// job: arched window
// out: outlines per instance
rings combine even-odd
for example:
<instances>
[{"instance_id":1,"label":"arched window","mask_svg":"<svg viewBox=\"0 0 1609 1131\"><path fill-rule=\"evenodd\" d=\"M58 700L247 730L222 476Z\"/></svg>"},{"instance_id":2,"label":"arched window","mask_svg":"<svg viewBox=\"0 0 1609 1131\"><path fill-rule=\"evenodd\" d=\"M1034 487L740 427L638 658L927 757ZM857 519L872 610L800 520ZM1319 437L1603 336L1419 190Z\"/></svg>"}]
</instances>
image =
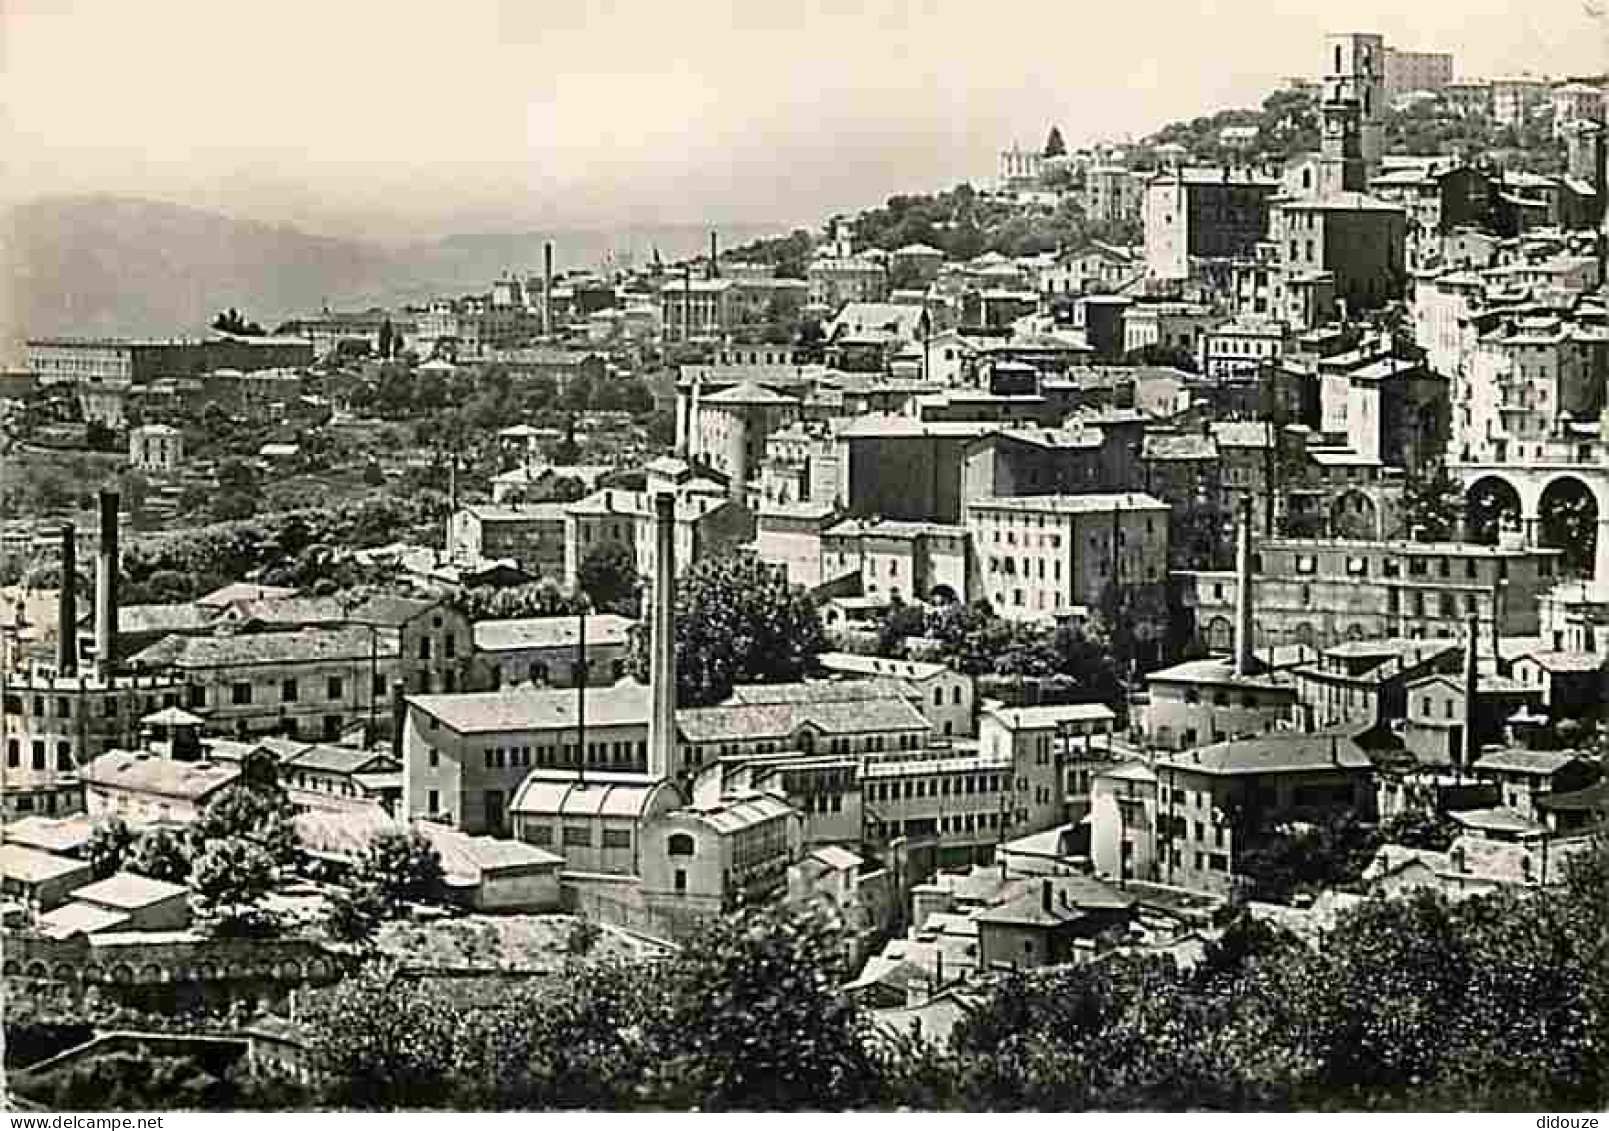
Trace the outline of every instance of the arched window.
<instances>
[{"instance_id":1,"label":"arched window","mask_svg":"<svg viewBox=\"0 0 1609 1131\"><path fill-rule=\"evenodd\" d=\"M667 854L674 857L692 857L695 853L695 844L694 839L691 835L684 833L676 833L669 836L667 840Z\"/></svg>"}]
</instances>

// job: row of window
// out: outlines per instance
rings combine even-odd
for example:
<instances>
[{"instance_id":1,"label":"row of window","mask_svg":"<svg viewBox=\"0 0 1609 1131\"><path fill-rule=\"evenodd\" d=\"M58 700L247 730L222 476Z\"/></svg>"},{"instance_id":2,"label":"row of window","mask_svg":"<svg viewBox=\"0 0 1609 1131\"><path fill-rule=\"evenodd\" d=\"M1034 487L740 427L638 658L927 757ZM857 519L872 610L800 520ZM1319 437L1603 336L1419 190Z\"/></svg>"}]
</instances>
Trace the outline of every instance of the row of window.
<instances>
[{"instance_id":1,"label":"row of window","mask_svg":"<svg viewBox=\"0 0 1609 1131\"><path fill-rule=\"evenodd\" d=\"M589 825L564 825L561 831L563 847L594 847L593 827ZM622 828L603 828L601 832L601 847L605 849L631 849L631 830ZM550 825L524 825L523 836L527 842L540 847L552 847L554 843L554 830Z\"/></svg>"},{"instance_id":2,"label":"row of window","mask_svg":"<svg viewBox=\"0 0 1609 1131\"><path fill-rule=\"evenodd\" d=\"M1002 827L1001 816L997 811L948 815L940 818L919 818L900 821L868 821L868 833L871 840L880 840L899 835L910 836L928 836L937 833L970 833L988 830L997 830ZM1019 814L1018 820L1025 819L1024 815Z\"/></svg>"},{"instance_id":3,"label":"row of window","mask_svg":"<svg viewBox=\"0 0 1609 1131\"><path fill-rule=\"evenodd\" d=\"M866 787L870 801L883 802L917 798L974 795L980 793L999 793L1002 788L1002 774L995 772L955 776L939 776L931 778L908 778L897 781L870 781Z\"/></svg>"},{"instance_id":4,"label":"row of window","mask_svg":"<svg viewBox=\"0 0 1609 1131\"><path fill-rule=\"evenodd\" d=\"M34 739L31 743L30 757L31 769L38 771L47 770L48 746L44 739ZM71 742L59 741L56 745L56 770L63 772L72 772L76 768L72 753ZM6 748L6 764L8 768L16 769L21 767L21 741L16 738L8 738Z\"/></svg>"}]
</instances>

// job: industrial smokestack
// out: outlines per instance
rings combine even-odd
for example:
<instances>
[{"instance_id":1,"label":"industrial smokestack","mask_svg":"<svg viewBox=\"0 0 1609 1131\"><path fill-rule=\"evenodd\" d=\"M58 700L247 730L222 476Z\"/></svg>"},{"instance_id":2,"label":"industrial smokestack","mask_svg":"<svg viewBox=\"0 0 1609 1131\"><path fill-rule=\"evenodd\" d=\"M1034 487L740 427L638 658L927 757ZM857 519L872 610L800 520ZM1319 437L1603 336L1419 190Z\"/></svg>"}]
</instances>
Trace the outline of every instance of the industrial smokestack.
<instances>
[{"instance_id":1,"label":"industrial smokestack","mask_svg":"<svg viewBox=\"0 0 1609 1131\"><path fill-rule=\"evenodd\" d=\"M718 233L712 229L709 239L710 246L709 257L709 276L712 280L719 278L718 259Z\"/></svg>"},{"instance_id":2,"label":"industrial smokestack","mask_svg":"<svg viewBox=\"0 0 1609 1131\"><path fill-rule=\"evenodd\" d=\"M542 313L542 326L544 337L552 334L553 249L553 242L549 241L544 244L544 279Z\"/></svg>"},{"instance_id":3,"label":"industrial smokestack","mask_svg":"<svg viewBox=\"0 0 1609 1131\"><path fill-rule=\"evenodd\" d=\"M675 760L676 728L676 674L674 628L675 536L675 495L669 492L659 492L654 497L655 527L655 546L652 619L652 649L650 661L651 710L648 745L648 774L657 778L669 777Z\"/></svg>"},{"instance_id":4,"label":"industrial smokestack","mask_svg":"<svg viewBox=\"0 0 1609 1131\"><path fill-rule=\"evenodd\" d=\"M114 663L118 618L118 525L119 495L114 491L102 490L99 495L100 538L97 553L96 592L96 662L102 678L110 680Z\"/></svg>"},{"instance_id":5,"label":"industrial smokestack","mask_svg":"<svg viewBox=\"0 0 1609 1131\"><path fill-rule=\"evenodd\" d=\"M1237 590L1236 621L1234 635L1234 675L1243 678L1253 675L1254 655L1253 643L1254 625L1254 609L1251 542L1252 508L1250 496L1245 494L1240 500L1237 531L1236 568Z\"/></svg>"},{"instance_id":6,"label":"industrial smokestack","mask_svg":"<svg viewBox=\"0 0 1609 1131\"><path fill-rule=\"evenodd\" d=\"M1471 610L1467 617L1467 638L1464 669L1464 688L1465 698L1463 723L1464 727L1462 758L1462 766L1467 769L1477 759L1479 751L1475 731L1475 723L1477 716L1476 703L1478 692L1478 657L1479 617L1477 612Z\"/></svg>"},{"instance_id":7,"label":"industrial smokestack","mask_svg":"<svg viewBox=\"0 0 1609 1131\"><path fill-rule=\"evenodd\" d=\"M1599 287L1609 285L1609 276L1605 273L1609 264L1609 233L1605 232L1606 219L1609 215L1609 164L1606 160L1606 126L1600 123L1594 130L1595 207L1597 222L1594 226L1596 255L1598 263Z\"/></svg>"},{"instance_id":8,"label":"industrial smokestack","mask_svg":"<svg viewBox=\"0 0 1609 1131\"><path fill-rule=\"evenodd\" d=\"M76 675L78 650L77 638L76 573L76 533L73 524L67 523L61 527L61 543L60 584L58 600L58 631L57 668L60 676Z\"/></svg>"}]
</instances>

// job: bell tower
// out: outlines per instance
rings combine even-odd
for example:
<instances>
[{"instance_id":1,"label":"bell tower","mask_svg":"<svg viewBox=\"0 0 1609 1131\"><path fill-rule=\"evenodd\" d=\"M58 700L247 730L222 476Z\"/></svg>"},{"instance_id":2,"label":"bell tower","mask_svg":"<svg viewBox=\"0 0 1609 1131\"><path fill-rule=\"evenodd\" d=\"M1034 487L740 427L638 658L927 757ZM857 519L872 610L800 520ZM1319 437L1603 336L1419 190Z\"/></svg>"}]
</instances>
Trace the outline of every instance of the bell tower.
<instances>
[{"instance_id":1,"label":"bell tower","mask_svg":"<svg viewBox=\"0 0 1609 1131\"><path fill-rule=\"evenodd\" d=\"M1360 106L1356 100L1349 97L1344 83L1326 83L1326 97L1321 107L1322 125L1317 195L1320 200L1332 198L1343 192L1363 192L1367 190L1368 170L1363 148Z\"/></svg>"}]
</instances>

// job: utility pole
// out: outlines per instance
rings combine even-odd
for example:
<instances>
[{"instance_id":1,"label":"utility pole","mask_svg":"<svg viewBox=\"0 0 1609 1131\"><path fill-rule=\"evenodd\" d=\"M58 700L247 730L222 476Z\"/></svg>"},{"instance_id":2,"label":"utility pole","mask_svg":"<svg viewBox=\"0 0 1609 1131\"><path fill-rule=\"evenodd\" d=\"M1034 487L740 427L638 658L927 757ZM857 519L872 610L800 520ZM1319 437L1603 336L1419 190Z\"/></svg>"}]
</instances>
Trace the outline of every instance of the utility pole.
<instances>
[{"instance_id":1,"label":"utility pole","mask_svg":"<svg viewBox=\"0 0 1609 1131\"><path fill-rule=\"evenodd\" d=\"M587 756L586 741L585 697L588 680L586 649L586 626L587 598L581 596L578 619L577 663L575 673L577 700L578 772L576 781L579 787L585 787L585 772Z\"/></svg>"}]
</instances>

